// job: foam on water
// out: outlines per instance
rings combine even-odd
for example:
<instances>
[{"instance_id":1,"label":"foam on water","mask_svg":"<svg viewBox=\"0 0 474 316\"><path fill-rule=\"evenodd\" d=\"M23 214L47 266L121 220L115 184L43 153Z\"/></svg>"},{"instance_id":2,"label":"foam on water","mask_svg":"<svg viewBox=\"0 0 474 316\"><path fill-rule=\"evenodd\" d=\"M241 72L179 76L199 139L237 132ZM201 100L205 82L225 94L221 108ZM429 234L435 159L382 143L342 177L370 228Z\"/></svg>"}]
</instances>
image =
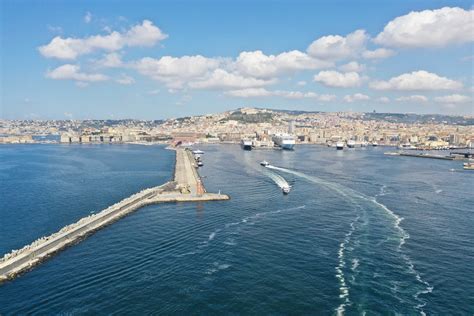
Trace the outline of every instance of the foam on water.
<instances>
[{"instance_id":1,"label":"foam on water","mask_svg":"<svg viewBox=\"0 0 474 316\"><path fill-rule=\"evenodd\" d=\"M262 173L264 174L274 181L275 184L281 189L285 187L289 187L289 185L287 181L281 176L273 172L272 172L266 168L261 168ZM269 167L271 166L266 166Z\"/></svg>"},{"instance_id":2,"label":"foam on water","mask_svg":"<svg viewBox=\"0 0 474 316\"><path fill-rule=\"evenodd\" d=\"M393 219L393 227L398 231L399 239L399 243L397 249L401 257L405 262L408 268L408 272L414 276L417 282L424 286L424 289L416 292L413 296L415 300L419 302L415 307L422 314L424 314L423 308L426 306L426 300L421 299L420 295L431 293L434 287L424 280L416 269L411 259L407 254L403 252L402 247L411 236L400 225L404 217L400 217L385 205L379 202L376 198L378 196L382 196L386 194L386 186L381 186L380 193L373 197L369 197L359 192L339 184L331 182L293 170L274 166L268 166L269 168L292 174L317 184L323 185L337 192L353 201L360 200L369 202L385 212L387 214ZM336 276L339 280L341 292L340 296L344 301L336 310L338 314L344 314L347 299L348 302L348 291L342 271L343 265L341 265L341 257L344 258L344 251L347 243L341 242L338 254L340 264L336 269ZM353 234L352 230L348 233Z\"/></svg>"}]
</instances>

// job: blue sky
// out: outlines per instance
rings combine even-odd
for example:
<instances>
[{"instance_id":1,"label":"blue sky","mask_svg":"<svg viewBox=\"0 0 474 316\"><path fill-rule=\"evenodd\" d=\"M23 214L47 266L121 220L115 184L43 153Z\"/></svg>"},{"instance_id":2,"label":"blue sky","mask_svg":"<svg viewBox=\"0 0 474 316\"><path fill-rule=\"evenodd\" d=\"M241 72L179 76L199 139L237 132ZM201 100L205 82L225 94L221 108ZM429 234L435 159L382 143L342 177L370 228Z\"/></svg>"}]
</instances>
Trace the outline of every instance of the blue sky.
<instances>
[{"instance_id":1,"label":"blue sky","mask_svg":"<svg viewBox=\"0 0 474 316\"><path fill-rule=\"evenodd\" d=\"M473 54L474 26L471 1L156 1L1 1L1 119L125 118L156 119L217 112L247 106L303 110L438 113L474 115L473 102Z\"/></svg>"}]
</instances>

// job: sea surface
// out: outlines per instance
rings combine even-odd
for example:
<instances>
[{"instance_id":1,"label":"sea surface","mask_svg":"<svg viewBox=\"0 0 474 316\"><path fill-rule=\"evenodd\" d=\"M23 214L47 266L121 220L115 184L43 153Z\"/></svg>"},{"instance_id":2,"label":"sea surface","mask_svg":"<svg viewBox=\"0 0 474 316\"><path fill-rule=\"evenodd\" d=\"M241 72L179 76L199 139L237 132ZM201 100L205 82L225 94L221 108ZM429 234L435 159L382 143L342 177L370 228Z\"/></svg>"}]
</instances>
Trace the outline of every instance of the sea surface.
<instances>
[{"instance_id":1,"label":"sea surface","mask_svg":"<svg viewBox=\"0 0 474 316\"><path fill-rule=\"evenodd\" d=\"M102 314L186 314L211 315L233 314L274 315L392 315L474 315L474 172L463 171L461 162L390 156L383 155L384 148L360 148L341 151L319 146L299 146L293 151L265 150L244 151L235 145L208 145L198 147L204 151L204 167L199 170L208 191L228 193L233 199L221 202L164 204L145 207L96 233L80 243L65 250L17 279L0 286L0 315L33 314L63 315ZM0 254L19 248L85 216L98 211L142 189L161 184L172 177L174 153L161 146L115 145L0 145ZM293 187L290 194L284 196L279 188L287 183ZM263 168L258 163L265 158L273 167Z\"/></svg>"}]
</instances>

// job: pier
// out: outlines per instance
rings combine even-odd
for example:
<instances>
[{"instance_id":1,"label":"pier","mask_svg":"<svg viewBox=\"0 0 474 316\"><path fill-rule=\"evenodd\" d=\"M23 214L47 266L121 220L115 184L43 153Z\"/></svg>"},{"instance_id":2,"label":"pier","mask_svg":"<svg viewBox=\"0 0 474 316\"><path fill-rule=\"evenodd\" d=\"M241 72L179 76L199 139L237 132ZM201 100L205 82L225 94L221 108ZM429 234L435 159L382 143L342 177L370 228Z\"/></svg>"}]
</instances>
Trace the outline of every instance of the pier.
<instances>
[{"instance_id":1,"label":"pier","mask_svg":"<svg viewBox=\"0 0 474 316\"><path fill-rule=\"evenodd\" d=\"M79 242L96 231L145 206L158 203L175 202L221 201L230 199L228 195L217 193L207 193L196 169L193 154L188 150L179 147L176 151L176 160L173 180L159 186L143 190L95 214L83 218L78 221L63 228L57 232L41 238L22 248L4 255L0 260L0 284L17 276L29 270L51 256L69 246Z\"/></svg>"}]
</instances>

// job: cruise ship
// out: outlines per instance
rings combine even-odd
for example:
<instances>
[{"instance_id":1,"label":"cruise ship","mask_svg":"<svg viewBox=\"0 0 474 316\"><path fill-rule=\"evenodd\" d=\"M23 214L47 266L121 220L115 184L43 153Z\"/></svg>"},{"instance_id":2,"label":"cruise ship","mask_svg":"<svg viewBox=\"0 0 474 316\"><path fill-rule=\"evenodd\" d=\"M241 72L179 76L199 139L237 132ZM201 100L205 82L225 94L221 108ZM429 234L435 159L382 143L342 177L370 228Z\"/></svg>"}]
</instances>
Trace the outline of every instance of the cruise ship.
<instances>
[{"instance_id":1,"label":"cruise ship","mask_svg":"<svg viewBox=\"0 0 474 316\"><path fill-rule=\"evenodd\" d=\"M252 141L248 139L242 139L241 141L241 145L242 149L247 150L252 150Z\"/></svg>"},{"instance_id":2,"label":"cruise ship","mask_svg":"<svg viewBox=\"0 0 474 316\"><path fill-rule=\"evenodd\" d=\"M294 148L296 141L294 136L287 134L275 134L272 138L272 140L275 144L276 145L283 149L287 150L291 150Z\"/></svg>"}]
</instances>

